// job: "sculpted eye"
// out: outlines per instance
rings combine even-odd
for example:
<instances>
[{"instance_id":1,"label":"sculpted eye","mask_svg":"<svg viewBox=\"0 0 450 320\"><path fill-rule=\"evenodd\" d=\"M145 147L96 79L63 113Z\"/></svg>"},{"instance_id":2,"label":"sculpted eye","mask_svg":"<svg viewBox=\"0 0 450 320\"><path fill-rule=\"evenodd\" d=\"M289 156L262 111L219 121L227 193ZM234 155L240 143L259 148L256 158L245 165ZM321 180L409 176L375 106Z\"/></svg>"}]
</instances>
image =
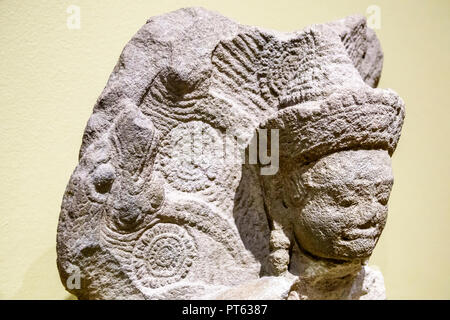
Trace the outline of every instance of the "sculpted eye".
<instances>
[{"instance_id":1,"label":"sculpted eye","mask_svg":"<svg viewBox=\"0 0 450 320\"><path fill-rule=\"evenodd\" d=\"M111 189L113 183L115 179L115 173L114 169L111 165L107 164L102 164L95 170L93 178L93 183L97 192L103 194L108 193Z\"/></svg>"},{"instance_id":2,"label":"sculpted eye","mask_svg":"<svg viewBox=\"0 0 450 320\"><path fill-rule=\"evenodd\" d=\"M355 199L347 197L346 197L339 199L339 201L338 202L340 206L345 207L349 207L355 204L356 204L356 203Z\"/></svg>"},{"instance_id":3,"label":"sculpted eye","mask_svg":"<svg viewBox=\"0 0 450 320\"><path fill-rule=\"evenodd\" d=\"M377 196L376 196L379 203L385 206L386 205L387 205L389 199L391 187L392 187L392 183L389 184L383 185L378 189L378 191Z\"/></svg>"},{"instance_id":4,"label":"sculpted eye","mask_svg":"<svg viewBox=\"0 0 450 320\"><path fill-rule=\"evenodd\" d=\"M381 193L377 196L377 198L380 204L385 205L387 205L389 197L389 193L385 192Z\"/></svg>"}]
</instances>

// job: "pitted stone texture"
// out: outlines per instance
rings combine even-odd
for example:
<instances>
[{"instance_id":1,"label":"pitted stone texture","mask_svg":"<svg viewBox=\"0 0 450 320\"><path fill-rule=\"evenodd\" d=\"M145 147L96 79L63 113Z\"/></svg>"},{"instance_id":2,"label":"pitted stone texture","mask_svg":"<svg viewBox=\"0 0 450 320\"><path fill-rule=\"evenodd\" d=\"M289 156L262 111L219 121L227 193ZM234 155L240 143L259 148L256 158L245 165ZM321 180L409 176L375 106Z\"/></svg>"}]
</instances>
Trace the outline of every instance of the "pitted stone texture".
<instances>
[{"instance_id":1,"label":"pitted stone texture","mask_svg":"<svg viewBox=\"0 0 450 320\"><path fill-rule=\"evenodd\" d=\"M387 204L393 180L390 158L398 142L404 116L404 103L393 90L375 89L381 74L383 55L375 33L368 28L363 17L354 16L322 25L314 25L297 32L284 33L241 25L218 14L199 8L186 8L150 19L126 45L88 121L80 150L79 163L71 177L63 198L57 236L58 266L64 287L82 299L384 299L382 274L365 266L386 222ZM271 175L262 175L263 163L242 163L240 155L247 150L258 129L279 130L279 168Z\"/></svg>"}]
</instances>

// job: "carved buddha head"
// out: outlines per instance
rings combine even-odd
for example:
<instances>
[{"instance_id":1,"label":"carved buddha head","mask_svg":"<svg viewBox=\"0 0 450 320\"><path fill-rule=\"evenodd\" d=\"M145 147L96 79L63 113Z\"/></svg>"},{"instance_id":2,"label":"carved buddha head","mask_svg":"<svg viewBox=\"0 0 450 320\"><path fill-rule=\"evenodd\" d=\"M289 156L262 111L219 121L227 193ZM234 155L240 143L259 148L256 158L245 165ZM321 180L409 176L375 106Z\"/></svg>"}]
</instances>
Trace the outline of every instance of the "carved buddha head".
<instances>
[{"instance_id":1,"label":"carved buddha head","mask_svg":"<svg viewBox=\"0 0 450 320\"><path fill-rule=\"evenodd\" d=\"M263 127L267 129L279 129L279 137L280 169L277 175L263 177L263 185L266 196L266 203L273 226L271 241L271 259L277 273L285 271L289 260L288 253L295 242L303 252L318 258L346 261L366 258L370 256L385 225L387 214L387 204L393 183L390 157L396 146L404 114L403 101L391 90L374 89L367 86L358 90L346 89L331 95L324 100L311 102L282 109L266 121Z\"/></svg>"},{"instance_id":2,"label":"carved buddha head","mask_svg":"<svg viewBox=\"0 0 450 320\"><path fill-rule=\"evenodd\" d=\"M295 238L304 250L320 257L341 260L345 260L370 256L384 227L387 216L387 204L393 181L390 158L387 152L383 150L350 150L330 154L311 164L304 167L300 167L292 173L292 183L288 188L288 195L294 195L289 202L294 208L290 217ZM301 194L300 198L294 196Z\"/></svg>"}]
</instances>

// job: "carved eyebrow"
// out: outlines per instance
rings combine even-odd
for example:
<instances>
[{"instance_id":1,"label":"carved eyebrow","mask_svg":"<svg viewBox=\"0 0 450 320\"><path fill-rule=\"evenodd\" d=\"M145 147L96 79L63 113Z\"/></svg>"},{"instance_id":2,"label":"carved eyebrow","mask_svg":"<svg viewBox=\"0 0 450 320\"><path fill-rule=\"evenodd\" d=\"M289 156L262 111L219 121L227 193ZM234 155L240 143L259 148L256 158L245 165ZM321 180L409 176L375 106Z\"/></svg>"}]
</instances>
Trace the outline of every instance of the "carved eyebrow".
<instances>
[{"instance_id":1,"label":"carved eyebrow","mask_svg":"<svg viewBox=\"0 0 450 320\"><path fill-rule=\"evenodd\" d=\"M369 181L365 182L357 181L350 181L352 182L347 181L339 183L335 182L327 182L323 184L312 183L308 181L303 184L307 187L309 187L317 190L330 188L334 189L338 189L343 187L350 188L350 189L356 186L377 186L377 187L381 185L392 185L393 183L393 179L380 179L382 180Z\"/></svg>"},{"instance_id":2,"label":"carved eyebrow","mask_svg":"<svg viewBox=\"0 0 450 320\"><path fill-rule=\"evenodd\" d=\"M391 179L386 179L378 180L374 181L374 184L378 186L381 185L387 185L385 184L392 185L393 183L393 178L389 178Z\"/></svg>"}]
</instances>

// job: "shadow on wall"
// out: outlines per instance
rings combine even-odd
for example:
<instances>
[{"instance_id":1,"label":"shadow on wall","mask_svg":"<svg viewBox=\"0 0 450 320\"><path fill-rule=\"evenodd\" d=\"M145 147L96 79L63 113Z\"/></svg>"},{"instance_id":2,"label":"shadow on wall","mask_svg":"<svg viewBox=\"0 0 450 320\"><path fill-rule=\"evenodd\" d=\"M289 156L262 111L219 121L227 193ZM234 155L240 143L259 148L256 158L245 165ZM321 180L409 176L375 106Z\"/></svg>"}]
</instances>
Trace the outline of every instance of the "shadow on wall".
<instances>
[{"instance_id":1,"label":"shadow on wall","mask_svg":"<svg viewBox=\"0 0 450 320\"><path fill-rule=\"evenodd\" d=\"M22 285L15 295L10 298L14 299L53 299L76 300L76 297L66 291L60 281L60 280L56 265L56 247L51 247L40 256L40 257L30 264L23 278ZM54 261L54 268L50 270L48 268L49 261Z\"/></svg>"}]
</instances>

